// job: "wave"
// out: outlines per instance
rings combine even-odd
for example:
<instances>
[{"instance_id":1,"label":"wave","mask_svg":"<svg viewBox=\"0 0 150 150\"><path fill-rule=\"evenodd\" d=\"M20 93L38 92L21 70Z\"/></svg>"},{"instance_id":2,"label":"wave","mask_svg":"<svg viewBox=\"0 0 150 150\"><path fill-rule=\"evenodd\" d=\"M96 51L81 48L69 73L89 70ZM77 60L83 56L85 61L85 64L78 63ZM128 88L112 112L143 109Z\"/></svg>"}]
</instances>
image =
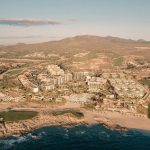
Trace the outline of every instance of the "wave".
<instances>
[{"instance_id":1,"label":"wave","mask_svg":"<svg viewBox=\"0 0 150 150\"><path fill-rule=\"evenodd\" d=\"M37 136L37 138L34 138L34 134L30 133L27 134L22 136L18 135L13 135L10 137L6 139L1 139L0 142L0 147L4 150L9 149L13 147L18 144L25 142L32 139L37 139L41 138L42 135L45 135L45 132L41 132L43 133L39 133Z\"/></svg>"},{"instance_id":2,"label":"wave","mask_svg":"<svg viewBox=\"0 0 150 150\"><path fill-rule=\"evenodd\" d=\"M14 146L16 145L14 144L19 144L28 140L26 136L17 136L19 137L15 136L11 136L13 137L10 137L10 139L6 139L0 140L0 147L2 147L2 149L8 149Z\"/></svg>"}]
</instances>

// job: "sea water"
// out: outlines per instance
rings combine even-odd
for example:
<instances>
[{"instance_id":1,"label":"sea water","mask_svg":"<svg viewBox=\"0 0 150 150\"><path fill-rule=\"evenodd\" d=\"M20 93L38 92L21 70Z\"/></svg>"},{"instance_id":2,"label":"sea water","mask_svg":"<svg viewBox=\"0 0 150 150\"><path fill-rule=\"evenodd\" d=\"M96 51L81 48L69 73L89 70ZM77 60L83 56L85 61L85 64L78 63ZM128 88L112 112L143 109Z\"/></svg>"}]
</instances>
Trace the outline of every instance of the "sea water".
<instances>
[{"instance_id":1,"label":"sea water","mask_svg":"<svg viewBox=\"0 0 150 150\"><path fill-rule=\"evenodd\" d=\"M134 130L122 131L114 131L106 128L100 125L94 125L89 127L82 125L83 126L79 126L71 128L58 127L58 126L45 127L34 131L28 134L21 136L12 136L4 139L0 139L0 150L150 150L150 134L147 132ZM35 135L37 136L32 136Z\"/></svg>"}]
</instances>

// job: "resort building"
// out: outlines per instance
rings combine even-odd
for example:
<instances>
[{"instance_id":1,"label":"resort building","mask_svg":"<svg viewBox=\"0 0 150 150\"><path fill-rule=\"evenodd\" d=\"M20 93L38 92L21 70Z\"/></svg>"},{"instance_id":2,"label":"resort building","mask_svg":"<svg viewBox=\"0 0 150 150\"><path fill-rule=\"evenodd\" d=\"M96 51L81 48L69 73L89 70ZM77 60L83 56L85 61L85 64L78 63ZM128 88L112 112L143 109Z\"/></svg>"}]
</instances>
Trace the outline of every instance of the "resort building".
<instances>
[{"instance_id":1,"label":"resort building","mask_svg":"<svg viewBox=\"0 0 150 150\"><path fill-rule=\"evenodd\" d=\"M65 82L68 82L73 80L73 75L70 73L66 73L65 72L64 77Z\"/></svg>"},{"instance_id":2,"label":"resort building","mask_svg":"<svg viewBox=\"0 0 150 150\"><path fill-rule=\"evenodd\" d=\"M74 80L85 80L86 79L86 75L87 77L90 73L86 71L83 71L79 72L73 72L73 76Z\"/></svg>"},{"instance_id":3,"label":"resort building","mask_svg":"<svg viewBox=\"0 0 150 150\"><path fill-rule=\"evenodd\" d=\"M110 85L114 91L114 92L118 98L130 98L134 99L135 98L141 98L145 95L146 91L145 91L144 87L135 81L130 79L126 80L128 79L120 79L122 78L118 79L119 78L115 79L111 79L113 78L109 79L108 78L108 83L109 81Z\"/></svg>"},{"instance_id":4,"label":"resort building","mask_svg":"<svg viewBox=\"0 0 150 150\"><path fill-rule=\"evenodd\" d=\"M63 70L57 65L48 65L47 68L48 73L53 76L60 76L64 75L64 70Z\"/></svg>"},{"instance_id":5,"label":"resort building","mask_svg":"<svg viewBox=\"0 0 150 150\"><path fill-rule=\"evenodd\" d=\"M88 86L88 90L92 92L99 92L101 88L102 90L105 86L107 82L107 80L103 78L97 77L91 77L91 79L88 75L86 82L87 81Z\"/></svg>"},{"instance_id":6,"label":"resort building","mask_svg":"<svg viewBox=\"0 0 150 150\"><path fill-rule=\"evenodd\" d=\"M20 75L19 74L18 79L25 88L28 89L34 93L40 92L39 91L39 87L31 82L29 80L25 75Z\"/></svg>"}]
</instances>

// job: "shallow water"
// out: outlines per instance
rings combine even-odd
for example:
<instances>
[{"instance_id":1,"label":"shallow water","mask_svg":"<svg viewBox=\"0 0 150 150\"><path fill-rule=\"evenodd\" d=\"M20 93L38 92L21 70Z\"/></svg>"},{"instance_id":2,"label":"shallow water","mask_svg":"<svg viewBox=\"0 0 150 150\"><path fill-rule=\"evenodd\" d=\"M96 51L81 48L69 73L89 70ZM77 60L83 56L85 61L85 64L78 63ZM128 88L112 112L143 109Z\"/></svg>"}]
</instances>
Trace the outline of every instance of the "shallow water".
<instances>
[{"instance_id":1,"label":"shallow water","mask_svg":"<svg viewBox=\"0 0 150 150\"><path fill-rule=\"evenodd\" d=\"M105 128L105 127L99 125L95 125L90 127L83 126L79 126L72 128L54 127L56 126L42 128L34 131L33 132L23 136L13 136L6 139L0 139L0 150L6 150L4 149L13 150L150 150L150 135L148 132L144 132L135 130L123 131L113 131ZM37 138L33 138L33 134L39 135L38 136Z\"/></svg>"}]
</instances>

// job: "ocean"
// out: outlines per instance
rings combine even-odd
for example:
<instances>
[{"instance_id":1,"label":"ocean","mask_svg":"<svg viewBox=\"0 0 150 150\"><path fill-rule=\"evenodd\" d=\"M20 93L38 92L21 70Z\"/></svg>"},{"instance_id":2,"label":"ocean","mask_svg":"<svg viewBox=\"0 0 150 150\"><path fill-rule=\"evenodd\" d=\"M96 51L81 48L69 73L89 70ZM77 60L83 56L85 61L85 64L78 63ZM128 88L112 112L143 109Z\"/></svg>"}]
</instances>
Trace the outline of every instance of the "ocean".
<instances>
[{"instance_id":1,"label":"ocean","mask_svg":"<svg viewBox=\"0 0 150 150\"><path fill-rule=\"evenodd\" d=\"M21 136L12 136L4 139L0 139L0 150L150 150L150 133L149 133L145 131L131 130L125 131L114 131L106 128L100 125L95 125L87 127L87 126L82 125L71 128L67 128L55 126L45 127L34 131L25 135Z\"/></svg>"}]
</instances>

